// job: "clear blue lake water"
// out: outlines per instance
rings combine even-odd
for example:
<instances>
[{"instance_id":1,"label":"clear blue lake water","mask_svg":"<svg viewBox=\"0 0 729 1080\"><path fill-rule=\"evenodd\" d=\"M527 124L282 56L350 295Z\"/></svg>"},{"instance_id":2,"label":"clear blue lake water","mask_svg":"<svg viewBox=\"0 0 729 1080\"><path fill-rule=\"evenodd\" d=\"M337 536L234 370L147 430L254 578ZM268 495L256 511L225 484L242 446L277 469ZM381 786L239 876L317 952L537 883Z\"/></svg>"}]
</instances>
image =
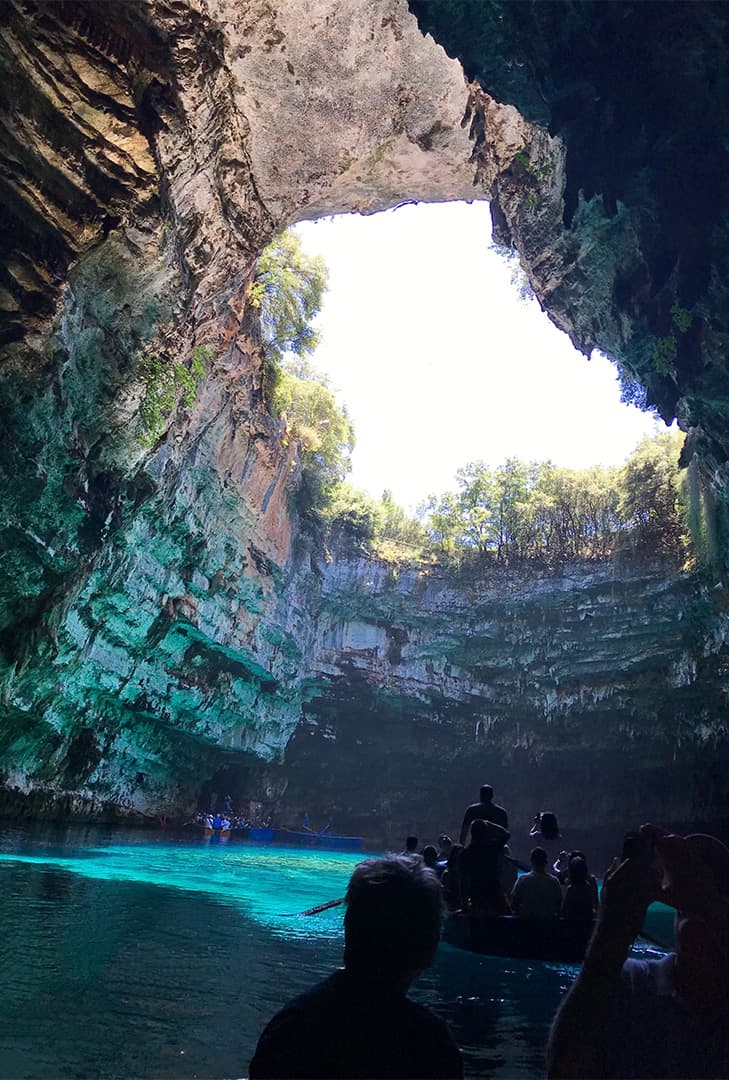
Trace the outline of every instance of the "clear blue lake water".
<instances>
[{"instance_id":1,"label":"clear blue lake water","mask_svg":"<svg viewBox=\"0 0 729 1080\"><path fill-rule=\"evenodd\" d=\"M363 855L261 846L235 840L176 839L163 834L93 828L6 827L0 831L0 933L3 947L0 983L0 1078L174 1078L245 1077L258 1036L273 1012L340 964L343 942L341 907L310 918L286 917L343 894L349 874ZM441 944L434 967L419 979L410 994L445 1018L463 1051L467 1077L523 1078L544 1075L544 1047L549 1024L577 969L571 966L481 957Z\"/></svg>"}]
</instances>

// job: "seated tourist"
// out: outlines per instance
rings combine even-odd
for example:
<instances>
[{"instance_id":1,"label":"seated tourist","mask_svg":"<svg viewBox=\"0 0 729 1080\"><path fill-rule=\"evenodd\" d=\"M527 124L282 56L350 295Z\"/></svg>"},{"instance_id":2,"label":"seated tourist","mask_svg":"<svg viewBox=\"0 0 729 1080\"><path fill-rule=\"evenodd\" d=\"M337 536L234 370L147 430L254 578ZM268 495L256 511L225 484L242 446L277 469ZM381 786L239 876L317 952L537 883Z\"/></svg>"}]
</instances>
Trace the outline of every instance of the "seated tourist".
<instances>
[{"instance_id":1,"label":"seated tourist","mask_svg":"<svg viewBox=\"0 0 729 1080\"><path fill-rule=\"evenodd\" d=\"M584 859L577 855L569 860L566 889L562 905L562 914L570 920L589 921L593 919L596 912L596 893L589 879L587 864Z\"/></svg>"},{"instance_id":2,"label":"seated tourist","mask_svg":"<svg viewBox=\"0 0 729 1080\"><path fill-rule=\"evenodd\" d=\"M441 834L439 838L439 846L436 870L442 880L442 878L446 870L448 859L453 847L453 842L451 838L445 834Z\"/></svg>"},{"instance_id":3,"label":"seated tourist","mask_svg":"<svg viewBox=\"0 0 729 1080\"><path fill-rule=\"evenodd\" d=\"M642 848L634 848L621 860L615 860L605 877L599 916L582 968L562 1004L553 1025L548 1048L548 1074L554 1078L712 1078L729 1076L729 850L714 837L702 835L673 836L654 826L641 827ZM627 959L634 939L640 931L649 903L658 898L676 909L676 951L658 959ZM654 864L655 854L663 863L661 871Z\"/></svg>"},{"instance_id":4,"label":"seated tourist","mask_svg":"<svg viewBox=\"0 0 729 1080\"><path fill-rule=\"evenodd\" d=\"M442 909L441 890L435 874L410 857L390 856L361 862L353 872L346 895L344 967L281 1010L268 1024L259 1040L249 1071L250 1080L261 1078L416 1078L458 1078L464 1076L461 1055L442 1020L406 996L413 980L432 963L439 939Z\"/></svg>"},{"instance_id":5,"label":"seated tourist","mask_svg":"<svg viewBox=\"0 0 729 1080\"><path fill-rule=\"evenodd\" d=\"M406 838L405 848L401 853L401 855L415 857L420 857L418 851L418 837L414 835L408 835Z\"/></svg>"},{"instance_id":6,"label":"seated tourist","mask_svg":"<svg viewBox=\"0 0 729 1080\"><path fill-rule=\"evenodd\" d=\"M508 913L509 907L500 885L500 861L505 843L509 838L509 832L493 822L476 819L471 823L470 844L462 853L459 860L463 907L481 915L500 915Z\"/></svg>"},{"instance_id":7,"label":"seated tourist","mask_svg":"<svg viewBox=\"0 0 729 1080\"><path fill-rule=\"evenodd\" d=\"M549 919L559 915L562 903L562 893L558 879L547 871L547 855L543 848L537 847L532 850L530 858L532 870L519 878L514 887L511 897L511 905L514 913L525 918Z\"/></svg>"},{"instance_id":8,"label":"seated tourist","mask_svg":"<svg viewBox=\"0 0 729 1080\"><path fill-rule=\"evenodd\" d=\"M426 867L437 872L437 865L438 851L434 845L427 845L423 848L422 855L423 861Z\"/></svg>"},{"instance_id":9,"label":"seated tourist","mask_svg":"<svg viewBox=\"0 0 729 1080\"><path fill-rule=\"evenodd\" d=\"M571 861L576 858L581 858L585 863L587 870L587 880L589 885L593 892L594 898L594 907L596 912L599 907L599 889L598 882L594 875L590 873L585 854L580 850L576 849L569 852L568 867ZM566 885L566 879L564 884Z\"/></svg>"}]
</instances>

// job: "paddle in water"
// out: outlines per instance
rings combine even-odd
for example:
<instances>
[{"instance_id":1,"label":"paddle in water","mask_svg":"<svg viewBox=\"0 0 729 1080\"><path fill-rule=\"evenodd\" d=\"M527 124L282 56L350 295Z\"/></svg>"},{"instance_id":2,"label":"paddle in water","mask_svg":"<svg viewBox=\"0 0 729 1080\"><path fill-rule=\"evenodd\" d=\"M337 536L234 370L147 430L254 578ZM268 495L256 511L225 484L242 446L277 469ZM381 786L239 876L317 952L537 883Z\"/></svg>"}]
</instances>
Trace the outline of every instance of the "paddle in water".
<instances>
[{"instance_id":1,"label":"paddle in water","mask_svg":"<svg viewBox=\"0 0 729 1080\"><path fill-rule=\"evenodd\" d=\"M331 908L335 907L344 903L345 897L340 897L307 910L296 913L287 913L280 917L289 917L312 916Z\"/></svg>"}]
</instances>

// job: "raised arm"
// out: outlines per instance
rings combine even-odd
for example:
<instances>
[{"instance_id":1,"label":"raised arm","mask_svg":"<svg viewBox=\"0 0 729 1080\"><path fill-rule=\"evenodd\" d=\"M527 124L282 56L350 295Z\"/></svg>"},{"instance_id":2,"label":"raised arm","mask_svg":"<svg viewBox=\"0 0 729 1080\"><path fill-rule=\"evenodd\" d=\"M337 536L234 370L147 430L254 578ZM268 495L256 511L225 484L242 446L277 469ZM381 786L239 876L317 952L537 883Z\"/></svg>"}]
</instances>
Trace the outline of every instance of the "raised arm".
<instances>
[{"instance_id":1,"label":"raised arm","mask_svg":"<svg viewBox=\"0 0 729 1080\"><path fill-rule=\"evenodd\" d=\"M616 859L606 875L600 914L579 975L562 1003L552 1027L547 1052L548 1077L552 1080L578 1080L610 1077L610 1020L620 984L622 968L634 939L641 929L647 908L656 893L656 876L651 870L648 857L641 855L620 862Z\"/></svg>"}]
</instances>

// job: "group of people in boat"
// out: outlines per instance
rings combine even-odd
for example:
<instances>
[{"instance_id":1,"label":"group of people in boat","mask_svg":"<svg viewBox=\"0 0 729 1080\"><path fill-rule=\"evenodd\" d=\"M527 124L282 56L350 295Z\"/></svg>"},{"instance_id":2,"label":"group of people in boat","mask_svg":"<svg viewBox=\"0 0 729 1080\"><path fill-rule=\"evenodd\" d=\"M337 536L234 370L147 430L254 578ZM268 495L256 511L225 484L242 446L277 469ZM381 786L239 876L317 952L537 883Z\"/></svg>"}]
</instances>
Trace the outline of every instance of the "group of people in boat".
<instances>
[{"instance_id":1,"label":"group of people in boat","mask_svg":"<svg viewBox=\"0 0 729 1080\"><path fill-rule=\"evenodd\" d=\"M213 831L224 835L237 830L245 830L253 828L270 828L270 816L254 812L254 807L249 807L248 812L234 812L231 795L224 795L222 810L219 811L212 807L206 811L199 811L192 818L190 824L201 827L205 831Z\"/></svg>"},{"instance_id":2,"label":"group of people in boat","mask_svg":"<svg viewBox=\"0 0 729 1080\"><path fill-rule=\"evenodd\" d=\"M420 851L418 838L412 835L407 837L403 855L418 858L437 874L442 886L445 905L449 911L464 911L483 916L517 915L528 918L552 918L557 916L584 921L595 918L599 905L597 880L590 872L584 851L564 849L556 815L550 811L543 811L535 816L529 835L536 844L531 850L529 867L524 866L511 856L508 843L510 836L507 810L495 803L492 785L483 785L480 790L480 799L465 810L458 844L445 834L440 835L438 845L426 844ZM519 866L528 871L520 877Z\"/></svg>"},{"instance_id":3,"label":"group of people in boat","mask_svg":"<svg viewBox=\"0 0 729 1080\"><path fill-rule=\"evenodd\" d=\"M545 1047L549 1080L585 1078L694 1078L729 1077L729 849L716 838L701 834L678 836L652 825L644 825L624 843L622 858L614 859L604 877L599 912L582 968L561 1004ZM249 1078L358 1077L463 1077L463 1059L445 1021L407 996L412 982L433 963L440 933L444 891L437 877L444 849L418 853L409 844L404 854L363 861L354 870L345 895L344 966L279 1011L262 1032L248 1072ZM676 950L658 958L627 957L652 901L660 900L676 910ZM478 849L486 818L471 814L466 826L471 839L461 855ZM486 828L493 847L504 836Z\"/></svg>"}]
</instances>

